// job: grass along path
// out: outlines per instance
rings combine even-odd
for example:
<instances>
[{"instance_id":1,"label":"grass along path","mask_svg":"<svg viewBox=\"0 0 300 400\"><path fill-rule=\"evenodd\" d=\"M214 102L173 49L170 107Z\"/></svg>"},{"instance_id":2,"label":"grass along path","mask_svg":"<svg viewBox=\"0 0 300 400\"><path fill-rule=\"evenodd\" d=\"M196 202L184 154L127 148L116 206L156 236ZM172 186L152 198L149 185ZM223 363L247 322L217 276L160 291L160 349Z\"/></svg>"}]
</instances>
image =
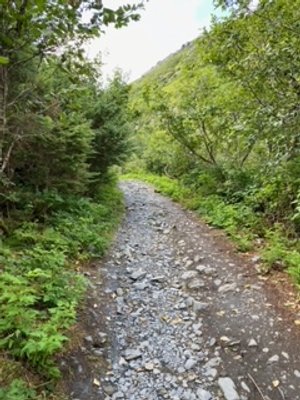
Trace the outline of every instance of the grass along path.
<instances>
[{"instance_id":1,"label":"grass along path","mask_svg":"<svg viewBox=\"0 0 300 400\"><path fill-rule=\"evenodd\" d=\"M275 226L271 229L265 225L265 221L249 207L241 203L237 204L225 203L220 196L213 195L204 197L202 194L184 185L180 181L166 177L141 172L139 173L129 173L120 177L121 180L141 180L154 186L157 191L169 197L182 205L186 208L194 211L206 222L212 226L223 229L235 244L238 250L242 252L250 252L254 250L259 256L260 263L257 268L264 273L275 267L276 268L285 269L292 278L294 283L300 288L300 260L299 241L289 240L283 233L279 225Z\"/></svg>"},{"instance_id":2,"label":"grass along path","mask_svg":"<svg viewBox=\"0 0 300 400\"><path fill-rule=\"evenodd\" d=\"M0 400L21 400L53 398L53 389L60 374L55 359L64 350L69 340L68 331L76 323L77 309L79 304L84 297L86 286L86 280L80 271L82 266L91 260L102 256L110 243L123 211L122 193L111 184L102 188L97 200L89 200L85 198L71 197L62 199L58 197L54 199L56 210L42 223L35 221L21 223L2 240L0 254L0 394Z\"/></svg>"}]
</instances>

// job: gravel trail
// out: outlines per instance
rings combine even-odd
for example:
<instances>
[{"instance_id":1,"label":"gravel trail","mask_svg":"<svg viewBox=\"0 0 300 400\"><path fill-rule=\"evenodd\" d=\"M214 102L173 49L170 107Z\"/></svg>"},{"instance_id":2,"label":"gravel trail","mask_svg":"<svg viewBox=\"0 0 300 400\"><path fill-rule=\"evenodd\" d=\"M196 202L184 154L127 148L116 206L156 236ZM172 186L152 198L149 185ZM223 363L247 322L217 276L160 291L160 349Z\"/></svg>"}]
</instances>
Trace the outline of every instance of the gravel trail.
<instances>
[{"instance_id":1,"label":"gravel trail","mask_svg":"<svg viewBox=\"0 0 300 400\"><path fill-rule=\"evenodd\" d=\"M121 183L127 206L127 213L110 253L101 265L95 265L88 274L90 281L88 307L82 312L83 326L83 346L61 363L66 372L67 389L72 400L156 400L160 399L185 400L300 400L300 339L298 330L277 310L266 290L264 281L260 280L243 265L243 259L215 238L214 231L201 222L190 212L185 211L144 184L136 182Z\"/></svg>"}]
</instances>

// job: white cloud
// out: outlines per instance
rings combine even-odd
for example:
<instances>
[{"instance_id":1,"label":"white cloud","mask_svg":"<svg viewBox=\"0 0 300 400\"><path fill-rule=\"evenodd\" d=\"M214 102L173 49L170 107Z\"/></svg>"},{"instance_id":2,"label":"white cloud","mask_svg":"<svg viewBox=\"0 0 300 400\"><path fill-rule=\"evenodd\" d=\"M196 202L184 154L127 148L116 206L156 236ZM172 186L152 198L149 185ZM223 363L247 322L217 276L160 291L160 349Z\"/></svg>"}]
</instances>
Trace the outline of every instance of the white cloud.
<instances>
[{"instance_id":1,"label":"white cloud","mask_svg":"<svg viewBox=\"0 0 300 400\"><path fill-rule=\"evenodd\" d=\"M180 48L183 44L199 35L201 28L208 25L210 17L209 14L212 8L212 0L151 0L146 5L146 10L142 12L141 20L138 22L131 22L129 26L118 30L112 28L108 28L106 34L91 43L88 48L88 53L91 58L101 51L104 64L103 70L105 75L110 75L115 68L120 68L125 72L130 74L130 79L133 80L140 76L148 70L159 61ZM115 0L109 2L112 8L116 7L120 4L124 4L124 1Z\"/></svg>"}]
</instances>

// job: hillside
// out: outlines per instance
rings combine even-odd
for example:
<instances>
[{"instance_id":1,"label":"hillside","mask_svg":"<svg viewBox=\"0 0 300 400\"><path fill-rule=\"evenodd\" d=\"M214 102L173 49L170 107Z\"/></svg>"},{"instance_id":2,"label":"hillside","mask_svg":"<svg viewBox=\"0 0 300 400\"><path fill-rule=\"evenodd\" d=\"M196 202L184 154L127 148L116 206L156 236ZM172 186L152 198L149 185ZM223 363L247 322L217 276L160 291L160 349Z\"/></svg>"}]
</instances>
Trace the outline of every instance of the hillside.
<instances>
[{"instance_id":1,"label":"hillside","mask_svg":"<svg viewBox=\"0 0 300 400\"><path fill-rule=\"evenodd\" d=\"M300 229L299 178L300 166L299 115L300 77L299 43L296 39L299 29L299 8L295 1L277 1L259 6L253 13L232 9L230 15L220 21L215 21L211 30L159 63L140 79L133 83L130 96L130 103L135 129L132 137L135 153L126 167L129 172L141 171L175 179L181 187L192 189L195 199L193 206L214 225L225 229L243 251L260 247L265 271L273 268L288 269L299 284L300 274L299 235Z\"/></svg>"}]
</instances>

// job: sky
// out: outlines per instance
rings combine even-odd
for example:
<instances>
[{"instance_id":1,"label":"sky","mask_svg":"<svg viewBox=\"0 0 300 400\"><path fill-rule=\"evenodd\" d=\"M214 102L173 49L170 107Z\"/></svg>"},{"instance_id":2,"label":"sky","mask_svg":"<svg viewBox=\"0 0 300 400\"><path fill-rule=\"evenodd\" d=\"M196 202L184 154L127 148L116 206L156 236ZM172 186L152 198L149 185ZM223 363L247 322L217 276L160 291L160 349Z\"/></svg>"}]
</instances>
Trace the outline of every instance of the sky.
<instances>
[{"instance_id":1,"label":"sky","mask_svg":"<svg viewBox=\"0 0 300 400\"><path fill-rule=\"evenodd\" d=\"M116 68L119 68L128 75L129 81L133 81L145 73L159 61L181 48L182 45L195 38L200 34L203 27L209 26L210 18L213 11L213 0L149 0L145 8L141 13L141 19L137 22L131 22L129 26L118 29L111 27L106 29L106 33L99 38L92 41L87 48L88 57L94 58L100 51L102 55L104 77L111 76ZM114 0L105 0L104 5L111 8L115 8L122 4L126 3L126 1Z\"/></svg>"}]
</instances>

